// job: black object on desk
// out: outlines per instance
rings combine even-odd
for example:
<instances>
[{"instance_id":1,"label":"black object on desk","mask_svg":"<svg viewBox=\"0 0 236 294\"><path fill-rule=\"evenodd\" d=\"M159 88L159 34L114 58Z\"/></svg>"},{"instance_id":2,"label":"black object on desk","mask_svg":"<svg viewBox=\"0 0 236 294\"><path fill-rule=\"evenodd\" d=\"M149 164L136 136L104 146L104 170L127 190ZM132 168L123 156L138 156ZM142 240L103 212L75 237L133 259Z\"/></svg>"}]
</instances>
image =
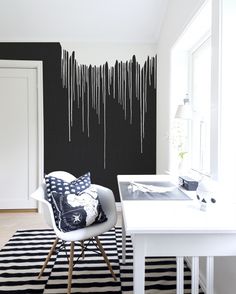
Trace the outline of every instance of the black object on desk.
<instances>
[{"instance_id":1,"label":"black object on desk","mask_svg":"<svg viewBox=\"0 0 236 294\"><path fill-rule=\"evenodd\" d=\"M189 191L196 191L198 186L198 182L186 176L180 176L179 179L179 185L185 189Z\"/></svg>"}]
</instances>

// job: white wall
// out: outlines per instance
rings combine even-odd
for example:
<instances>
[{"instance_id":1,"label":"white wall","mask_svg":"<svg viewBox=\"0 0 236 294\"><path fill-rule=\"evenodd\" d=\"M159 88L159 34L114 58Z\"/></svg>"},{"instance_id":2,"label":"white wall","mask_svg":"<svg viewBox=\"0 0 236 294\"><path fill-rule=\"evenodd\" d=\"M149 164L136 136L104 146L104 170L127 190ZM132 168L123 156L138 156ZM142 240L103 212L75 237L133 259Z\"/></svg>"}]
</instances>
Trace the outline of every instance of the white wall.
<instances>
[{"instance_id":1,"label":"white wall","mask_svg":"<svg viewBox=\"0 0 236 294\"><path fill-rule=\"evenodd\" d=\"M77 61L81 64L92 65L103 65L106 61L110 65L114 65L116 60L121 61L126 61L131 59L134 54L138 62L142 65L146 61L148 55L153 57L157 52L155 44L141 43L94 43L90 42L86 43L76 42L65 42L61 41L62 48L67 50L70 52L75 51Z\"/></svg>"},{"instance_id":2,"label":"white wall","mask_svg":"<svg viewBox=\"0 0 236 294\"><path fill-rule=\"evenodd\" d=\"M170 98L170 85L171 73L170 69L171 53L171 48L184 30L186 26L200 6L204 3L204 0L171 0L168 5L166 15L164 19L164 23L162 28L158 45L158 102L157 109L158 107L157 122L157 173L166 173L169 169L169 138L168 140L169 132L169 120Z\"/></svg>"}]
</instances>

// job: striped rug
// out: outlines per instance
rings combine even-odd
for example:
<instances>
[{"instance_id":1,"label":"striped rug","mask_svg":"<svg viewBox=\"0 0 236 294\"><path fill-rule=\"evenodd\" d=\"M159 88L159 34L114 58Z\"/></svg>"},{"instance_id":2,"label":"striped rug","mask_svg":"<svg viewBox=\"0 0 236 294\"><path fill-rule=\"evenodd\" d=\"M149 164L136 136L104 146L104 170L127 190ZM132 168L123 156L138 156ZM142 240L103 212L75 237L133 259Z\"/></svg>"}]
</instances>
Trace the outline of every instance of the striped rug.
<instances>
[{"instance_id":1,"label":"striped rug","mask_svg":"<svg viewBox=\"0 0 236 294\"><path fill-rule=\"evenodd\" d=\"M30 294L39 293L66 293L67 285L67 273L68 267L67 258L65 252L61 251L57 254L53 255L41 279L37 279L37 276L55 237L53 230L42 229L42 230L18 230L0 252L0 293L5 293L9 294L18 293ZM127 236L126 248L127 256L126 264L123 265L121 261L122 244L121 239L121 228L117 227L99 237L111 263L114 271L117 277L117 281L114 281L102 257L90 250L86 251L85 259L80 261L75 265L73 273L72 293L115 293L132 294L132 245L130 237ZM176 262L175 258L167 257L148 257L146 260L146 270L145 293L152 294L156 293L165 294L176 294ZM185 264L185 289L184 293L191 293L191 272ZM94 245L90 244L89 249L93 249ZM75 256L79 257L79 252Z\"/></svg>"}]
</instances>

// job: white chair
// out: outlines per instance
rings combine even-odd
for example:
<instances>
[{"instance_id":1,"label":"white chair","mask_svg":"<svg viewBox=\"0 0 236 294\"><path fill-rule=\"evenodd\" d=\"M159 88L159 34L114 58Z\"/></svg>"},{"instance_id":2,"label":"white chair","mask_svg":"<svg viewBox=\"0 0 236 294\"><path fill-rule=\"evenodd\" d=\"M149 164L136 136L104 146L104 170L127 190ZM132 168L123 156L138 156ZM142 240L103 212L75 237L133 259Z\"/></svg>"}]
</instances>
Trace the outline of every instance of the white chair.
<instances>
[{"instance_id":1,"label":"white chair","mask_svg":"<svg viewBox=\"0 0 236 294\"><path fill-rule=\"evenodd\" d=\"M49 261L51 256L55 250L59 240L71 242L70 249L69 263L68 276L68 284L67 293L70 294L71 292L71 287L73 267L74 253L74 249L75 241L81 241L82 251L81 253L84 257L84 249L83 245L85 240L94 239L113 277L116 281L116 277L100 241L99 240L98 236L105 232L109 231L113 227L115 226L117 220L117 216L114 196L111 190L102 186L92 184L96 187L101 204L103 210L107 217L107 221L98 224L94 224L90 226L69 232L63 232L58 229L55 222L54 217L53 211L50 203L46 199L47 192L46 189L46 184L42 182L42 185L30 196L33 198L41 203L42 203L42 212L47 223L54 231L57 237L52 246L44 263L38 276L39 279L42 275ZM76 178L74 176L66 172L62 171L56 171L49 174L50 175L61 179L65 181L70 182Z\"/></svg>"}]
</instances>

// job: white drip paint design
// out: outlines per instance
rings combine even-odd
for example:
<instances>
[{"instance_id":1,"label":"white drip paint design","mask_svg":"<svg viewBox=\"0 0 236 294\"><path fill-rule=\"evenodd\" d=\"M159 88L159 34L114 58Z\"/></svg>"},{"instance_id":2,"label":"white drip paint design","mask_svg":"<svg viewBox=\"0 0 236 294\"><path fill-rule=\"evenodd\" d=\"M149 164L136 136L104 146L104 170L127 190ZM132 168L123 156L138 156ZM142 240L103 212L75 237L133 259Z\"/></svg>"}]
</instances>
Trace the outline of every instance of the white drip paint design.
<instances>
[{"instance_id":1,"label":"white drip paint design","mask_svg":"<svg viewBox=\"0 0 236 294\"><path fill-rule=\"evenodd\" d=\"M76 60L74 51L69 57L69 52L63 49L61 61L61 75L63 88L67 88L68 120L68 139L70 143L72 139L73 115L75 104L77 104L77 108L81 113L81 128L83 133L87 132L87 137L91 137L90 120L90 111L95 111L98 119L98 124L103 124L103 166L106 170L106 154L107 132L107 100L112 94L112 98L117 100L118 104L120 104L123 110L125 121L129 116L129 123L133 124L133 97L139 100L139 116L140 138L140 153L144 153L143 144L145 136L145 118L148 108L148 98L147 96L148 88L153 84L155 90L157 86L157 56L147 58L142 68L136 60L135 55L131 60L124 62L116 62L114 66L109 67L107 63L99 67L95 66L79 65Z\"/></svg>"}]
</instances>

